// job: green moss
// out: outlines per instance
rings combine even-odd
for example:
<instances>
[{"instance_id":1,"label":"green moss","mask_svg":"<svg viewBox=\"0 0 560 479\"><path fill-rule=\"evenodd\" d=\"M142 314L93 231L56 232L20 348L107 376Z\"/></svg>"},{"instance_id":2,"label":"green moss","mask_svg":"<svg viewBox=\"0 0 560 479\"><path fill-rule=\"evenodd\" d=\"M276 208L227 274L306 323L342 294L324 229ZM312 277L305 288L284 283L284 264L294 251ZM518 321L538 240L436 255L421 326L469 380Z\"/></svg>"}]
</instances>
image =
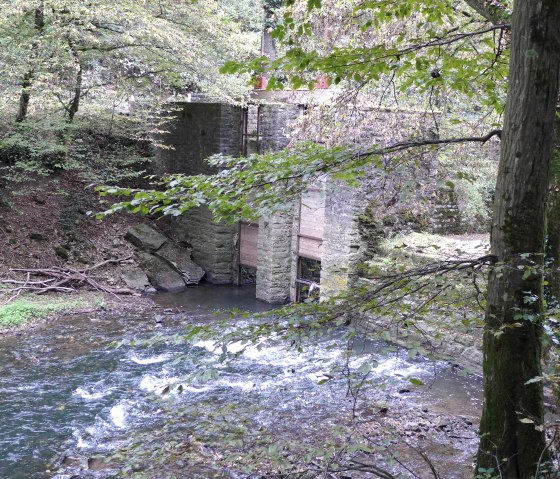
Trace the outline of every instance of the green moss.
<instances>
[{"instance_id":1,"label":"green moss","mask_svg":"<svg viewBox=\"0 0 560 479\"><path fill-rule=\"evenodd\" d=\"M89 303L83 300L70 300L61 298L33 297L27 296L10 303L0 306L0 329L10 328L22 325L34 320L43 318L52 313L77 309L85 306Z\"/></svg>"}]
</instances>

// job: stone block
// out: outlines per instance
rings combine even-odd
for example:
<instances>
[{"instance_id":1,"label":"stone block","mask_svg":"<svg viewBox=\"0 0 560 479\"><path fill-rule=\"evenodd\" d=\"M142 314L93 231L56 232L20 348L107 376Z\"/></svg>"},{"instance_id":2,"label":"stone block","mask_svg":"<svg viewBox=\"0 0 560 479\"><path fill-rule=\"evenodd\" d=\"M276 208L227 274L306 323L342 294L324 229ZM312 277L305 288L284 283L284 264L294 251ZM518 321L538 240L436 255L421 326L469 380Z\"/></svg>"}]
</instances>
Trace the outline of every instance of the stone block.
<instances>
[{"instance_id":1,"label":"stone block","mask_svg":"<svg viewBox=\"0 0 560 479\"><path fill-rule=\"evenodd\" d=\"M125 238L133 244L143 250L149 252L153 252L157 250L166 242L167 238L146 224L139 224L129 229L125 235Z\"/></svg>"},{"instance_id":2,"label":"stone block","mask_svg":"<svg viewBox=\"0 0 560 479\"><path fill-rule=\"evenodd\" d=\"M147 276L150 282L156 289L161 291L176 292L184 290L186 286L181 274L174 269L168 262L154 255L145 252L141 252L137 255L140 266Z\"/></svg>"},{"instance_id":3,"label":"stone block","mask_svg":"<svg viewBox=\"0 0 560 479\"><path fill-rule=\"evenodd\" d=\"M169 263L174 268L182 275L183 279L186 284L198 284L204 276L205 272L201 267L192 261L190 250L176 245L170 242L166 242L154 255Z\"/></svg>"},{"instance_id":4,"label":"stone block","mask_svg":"<svg viewBox=\"0 0 560 479\"><path fill-rule=\"evenodd\" d=\"M150 287L150 283L148 277L141 268L135 267L129 267L124 269L123 270L121 276L122 279L129 288L143 291Z\"/></svg>"}]
</instances>

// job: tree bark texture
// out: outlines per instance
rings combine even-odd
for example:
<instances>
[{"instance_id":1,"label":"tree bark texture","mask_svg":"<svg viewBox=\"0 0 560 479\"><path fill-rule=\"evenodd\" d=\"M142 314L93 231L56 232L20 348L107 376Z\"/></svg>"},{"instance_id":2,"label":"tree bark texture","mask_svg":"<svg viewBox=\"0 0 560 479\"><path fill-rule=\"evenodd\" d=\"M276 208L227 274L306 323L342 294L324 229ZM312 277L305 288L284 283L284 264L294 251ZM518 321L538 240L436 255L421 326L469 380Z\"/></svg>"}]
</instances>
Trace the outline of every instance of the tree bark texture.
<instances>
[{"instance_id":1,"label":"tree bark texture","mask_svg":"<svg viewBox=\"0 0 560 479\"><path fill-rule=\"evenodd\" d=\"M34 70L29 70L25 74L21 84L22 88L19 99L18 112L16 116L16 122L23 122L27 116L30 98L31 89L34 77ZM35 29L41 32L45 25L44 16L44 6L41 1L41 5L35 9L34 16L34 23ZM34 53L39 46L35 42L32 48Z\"/></svg>"},{"instance_id":2,"label":"tree bark texture","mask_svg":"<svg viewBox=\"0 0 560 479\"><path fill-rule=\"evenodd\" d=\"M80 58L78 50L72 41L69 40L69 46L74 62L76 69L76 73L74 89L74 94L70 103L67 109L68 117L68 123L72 123L75 116L79 109L80 101L82 93L83 73L83 67Z\"/></svg>"},{"instance_id":3,"label":"tree bark texture","mask_svg":"<svg viewBox=\"0 0 560 479\"><path fill-rule=\"evenodd\" d=\"M505 479L529 479L535 475L546 456L545 436L541 428L544 414L542 383L525 384L529 380L541 375L543 320L544 313L543 292L543 267L546 222L545 213L550 174L560 62L560 0L517 0L514 5L508 96L502 138L502 148L496 190L491 239L492 252L500 261L490 274L483 348L484 403L481 421L481 437L477 460L477 468L493 469L496 476Z\"/></svg>"},{"instance_id":4,"label":"tree bark texture","mask_svg":"<svg viewBox=\"0 0 560 479\"><path fill-rule=\"evenodd\" d=\"M494 24L508 23L509 19L509 15L506 9L494 5L487 0L465 0L463 1L479 14Z\"/></svg>"},{"instance_id":5,"label":"tree bark texture","mask_svg":"<svg viewBox=\"0 0 560 479\"><path fill-rule=\"evenodd\" d=\"M558 305L560 301L560 120L557 114L556 123L556 143L554 147L551 172L551 176L547 212L547 243L546 247L547 265L549 269L547 274L548 288L547 286L548 294L547 299L548 305L554 307Z\"/></svg>"}]
</instances>

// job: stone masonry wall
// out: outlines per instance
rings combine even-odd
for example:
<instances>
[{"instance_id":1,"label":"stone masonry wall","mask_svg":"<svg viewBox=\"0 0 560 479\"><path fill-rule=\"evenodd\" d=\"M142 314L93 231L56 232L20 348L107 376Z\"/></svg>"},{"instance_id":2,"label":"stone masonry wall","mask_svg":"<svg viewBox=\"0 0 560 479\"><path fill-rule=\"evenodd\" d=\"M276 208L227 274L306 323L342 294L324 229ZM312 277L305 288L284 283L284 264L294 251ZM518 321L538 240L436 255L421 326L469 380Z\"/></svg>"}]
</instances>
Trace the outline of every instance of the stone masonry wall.
<instances>
[{"instance_id":1,"label":"stone masonry wall","mask_svg":"<svg viewBox=\"0 0 560 479\"><path fill-rule=\"evenodd\" d=\"M361 241L358 225L358 216L363 209L363 202L360 198L359 191L338 183L333 183L327 186L325 212L325 220L322 249L321 270L321 298L325 299L342 292L357 279L357 266L360 260L361 253L360 249Z\"/></svg>"},{"instance_id":2,"label":"stone masonry wall","mask_svg":"<svg viewBox=\"0 0 560 479\"><path fill-rule=\"evenodd\" d=\"M163 136L162 140L165 144L172 145L174 149L159 149L154 168L157 173L181 173L193 175L213 172L204 159L213 154L222 153L226 155L240 156L242 147L242 136L243 114L242 108L219 103L184 103L179 105L172 121L168 125L169 132ZM218 224L213 221L210 212L204 208L199 208L189 212L177 219L175 226L179 239L187 242L193 246L192 258L206 271L205 280L214 283L232 283L234 278L234 262L238 229L236 225Z\"/></svg>"},{"instance_id":3,"label":"stone masonry wall","mask_svg":"<svg viewBox=\"0 0 560 479\"><path fill-rule=\"evenodd\" d=\"M172 173L183 173L188 174L211 173L211 169L204 159L213 154L222 153L226 155L239 156L241 152L241 141L243 117L242 108L219 103L180 103L172 118L166 125L168 132L162 135L160 139L165 145L172 145L172 149L163 148L158 150L154 164L154 169L157 174Z\"/></svg>"},{"instance_id":4,"label":"stone masonry wall","mask_svg":"<svg viewBox=\"0 0 560 479\"><path fill-rule=\"evenodd\" d=\"M299 105L270 103L262 105L260 111L260 123L259 127L260 141L260 145L259 152L262 153L281 150L290 143L290 123L302 115L303 109Z\"/></svg>"},{"instance_id":5,"label":"stone masonry wall","mask_svg":"<svg viewBox=\"0 0 560 479\"><path fill-rule=\"evenodd\" d=\"M211 212L206 208L197 208L189 211L177 219L174 228L179 238L192 246L192 259L206 271L205 279L210 283L219 284L231 284L234 279L234 259L237 246L238 225L234 224L222 223L215 223L212 219Z\"/></svg>"},{"instance_id":6,"label":"stone masonry wall","mask_svg":"<svg viewBox=\"0 0 560 479\"><path fill-rule=\"evenodd\" d=\"M291 238L293 223L293 215L283 214L259 220L258 255L256 297L271 303L286 303L290 298L291 250Z\"/></svg>"},{"instance_id":7,"label":"stone masonry wall","mask_svg":"<svg viewBox=\"0 0 560 479\"><path fill-rule=\"evenodd\" d=\"M462 233L461 216L459 208L453 191L448 189L442 189L436 192L434 203L434 211L431 220L431 231L438 234L458 234Z\"/></svg>"},{"instance_id":8,"label":"stone masonry wall","mask_svg":"<svg viewBox=\"0 0 560 479\"><path fill-rule=\"evenodd\" d=\"M292 240L293 214L282 214L270 218L262 219L259 223L257 285L256 297L271 303L284 303L290 300L290 284L292 264ZM302 110L298 105L288 104L266 104L261 106L259 125L259 153L277 151L287 146L290 140L290 123L302 114Z\"/></svg>"}]
</instances>

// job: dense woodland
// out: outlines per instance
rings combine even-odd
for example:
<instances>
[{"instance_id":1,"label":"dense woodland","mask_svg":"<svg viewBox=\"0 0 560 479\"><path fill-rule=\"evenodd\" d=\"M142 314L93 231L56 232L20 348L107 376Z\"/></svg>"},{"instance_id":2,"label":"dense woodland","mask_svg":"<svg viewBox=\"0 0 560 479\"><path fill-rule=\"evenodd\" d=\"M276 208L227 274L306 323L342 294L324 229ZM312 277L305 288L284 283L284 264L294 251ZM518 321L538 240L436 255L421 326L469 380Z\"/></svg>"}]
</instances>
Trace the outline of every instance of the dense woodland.
<instances>
[{"instance_id":1,"label":"dense woodland","mask_svg":"<svg viewBox=\"0 0 560 479\"><path fill-rule=\"evenodd\" d=\"M222 221L253 219L281 212L314 182L326 176L353 185L369 173L388 175L410 171L423 155L436 155L439 185L459 197L465 222L479 229L491 215L491 252L474 259L452 259L411 268L397 262L386 263L369 274L374 280L325 302L291 306L277 312L274 320L221 336L225 361L235 360L224 345L237 341L257 342L274 334L298 349L330 327L348 325L347 317L391 318L408 328L420 328L421 319L452 323L458 311L471 326L483 323L484 404L480 426L480 443L471 477L517 479L558 478L558 423L545 418L545 395L558 390L558 313L560 240L558 186L558 122L560 62L560 4L554 0L508 2L500 0L320 0L276 2L228 1L117 1L10 0L0 10L0 124L1 210L13 209L18 196L53 178L70 178L110 202L94 206L104 222L127 212L156 216L177 216L204 204ZM286 150L236 159L219 155L208 159L219 174L144 179L154 149L167 147L158 141L174 104L197 92L239 105L247 105L257 78L267 77L269 90L314 89L320 77L338 94L328 109L310 113L305 121L312 122L314 113L326 119L327 136L352 121L347 105L374 104L377 108L416 109L427 113L425 123L411 133L390 134L385 144L357 144L348 133L329 144L316 142L311 130L300 124ZM390 451L390 445L372 447L367 438L348 437L351 444L320 456L315 450L305 458L264 447L258 452L233 447L220 458L231 468L247 471L245 477L344 478L360 471L366 477L416 477L395 475L383 463L363 465L355 456ZM191 327L186 338L210 338L218 334L212 327ZM276 56L259 53L263 32L275 41ZM480 153L489 142L500 146L499 164ZM402 194L404 209L420 210L413 195ZM358 392L369 371L364 367L353 376ZM146 447L165 455L156 445Z\"/></svg>"}]
</instances>

